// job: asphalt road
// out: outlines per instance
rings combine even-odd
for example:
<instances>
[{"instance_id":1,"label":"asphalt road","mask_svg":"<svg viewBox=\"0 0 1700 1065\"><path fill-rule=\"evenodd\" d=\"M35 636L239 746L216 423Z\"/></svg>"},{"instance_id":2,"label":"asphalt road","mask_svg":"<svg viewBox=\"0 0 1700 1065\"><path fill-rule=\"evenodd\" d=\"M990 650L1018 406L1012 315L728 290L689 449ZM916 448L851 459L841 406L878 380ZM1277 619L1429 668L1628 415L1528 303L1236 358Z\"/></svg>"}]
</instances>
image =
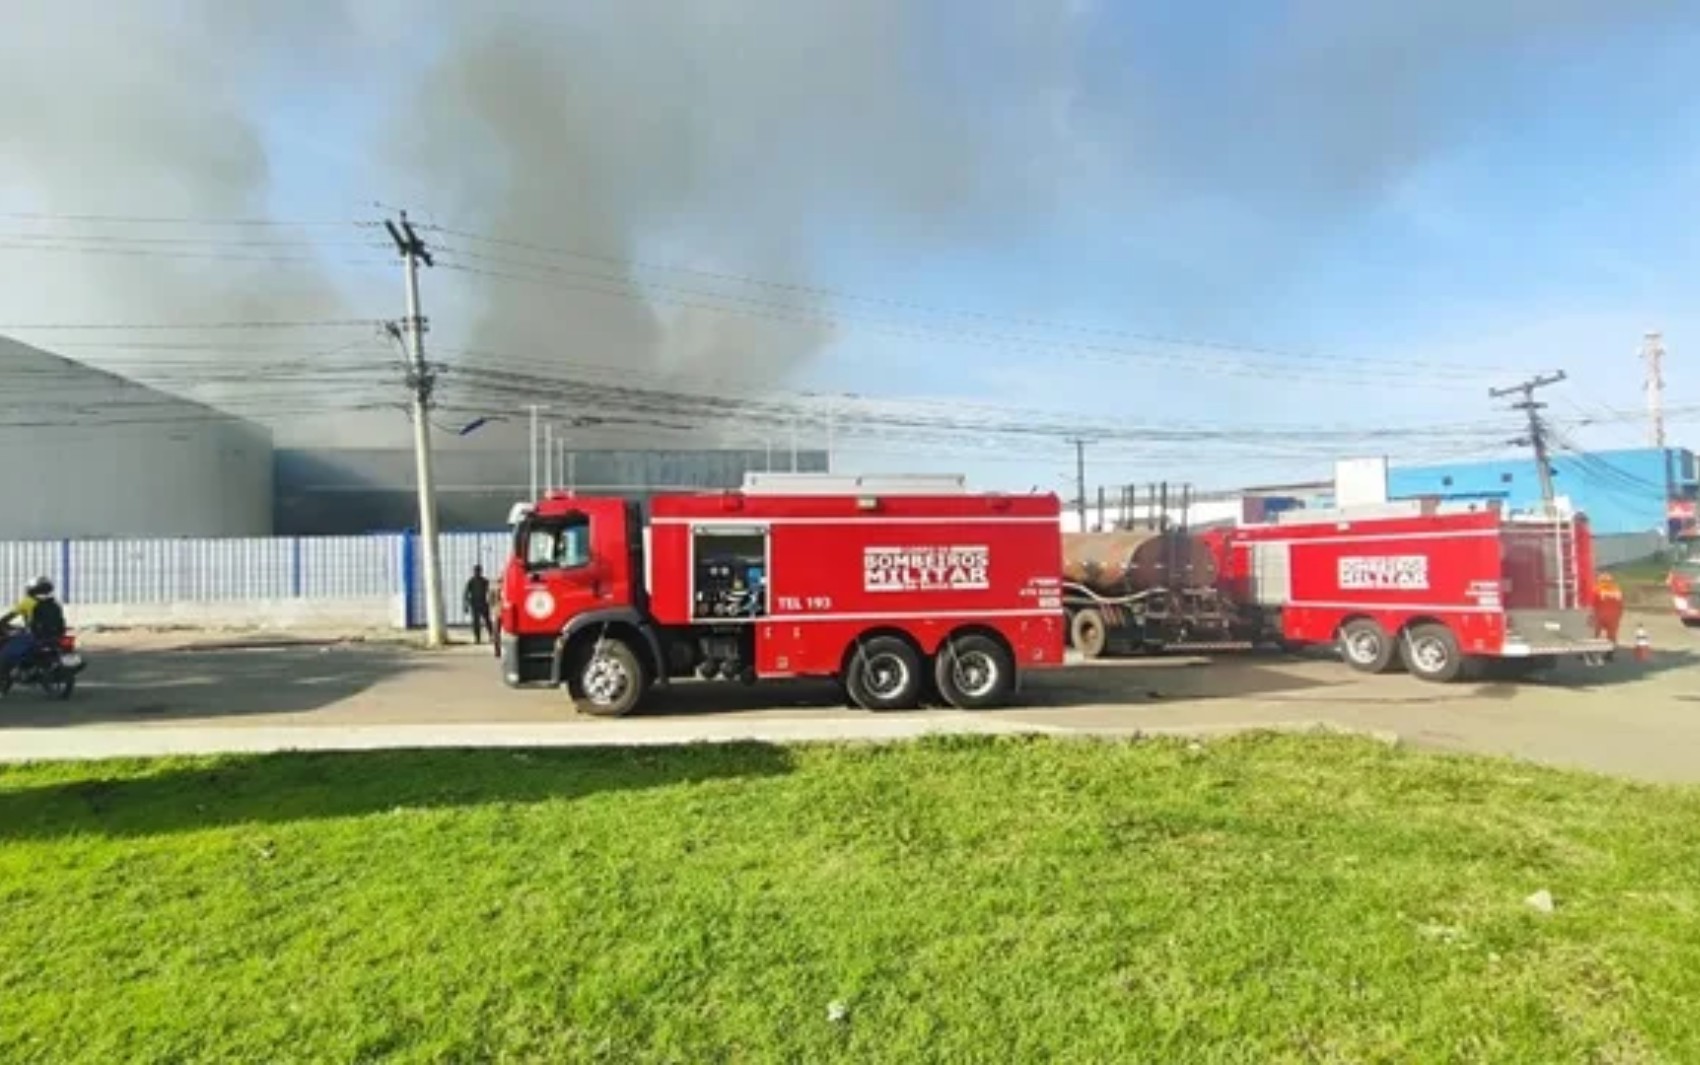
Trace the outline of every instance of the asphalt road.
<instances>
[{"instance_id":1,"label":"asphalt road","mask_svg":"<svg viewBox=\"0 0 1700 1065\"><path fill-rule=\"evenodd\" d=\"M652 743L725 740L891 739L938 731L1043 731L1063 734L1204 733L1244 728L1330 726L1387 735L1432 748L1509 755L1653 780L1700 781L1700 638L1661 616L1645 619L1656 645L1651 662L1637 663L1626 653L1604 668L1568 667L1547 683L1430 685L1402 675L1362 677L1335 661L1274 656L1142 659L1080 665L1032 677L1018 707L980 715L938 710L876 716L842 706L830 684L781 682L751 686L690 682L664 692L640 715L614 722L579 717L558 691L505 689L488 652L465 646L433 654L386 642L228 650L187 645L181 640L98 634L84 640L92 664L72 702L60 705L23 690L0 702L0 760L329 747Z\"/></svg>"}]
</instances>

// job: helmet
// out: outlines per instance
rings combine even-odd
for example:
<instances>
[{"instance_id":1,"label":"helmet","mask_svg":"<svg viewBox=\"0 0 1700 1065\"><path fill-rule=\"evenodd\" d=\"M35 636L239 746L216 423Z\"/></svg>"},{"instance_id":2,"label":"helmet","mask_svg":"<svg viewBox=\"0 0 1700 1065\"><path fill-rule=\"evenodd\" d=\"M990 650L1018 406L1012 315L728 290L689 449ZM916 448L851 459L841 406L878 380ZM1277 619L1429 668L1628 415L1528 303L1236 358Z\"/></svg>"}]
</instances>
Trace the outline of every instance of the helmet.
<instances>
[{"instance_id":1,"label":"helmet","mask_svg":"<svg viewBox=\"0 0 1700 1065\"><path fill-rule=\"evenodd\" d=\"M41 598L53 595L54 591L54 585L50 578L43 576L34 580L27 588L27 594L33 597Z\"/></svg>"}]
</instances>

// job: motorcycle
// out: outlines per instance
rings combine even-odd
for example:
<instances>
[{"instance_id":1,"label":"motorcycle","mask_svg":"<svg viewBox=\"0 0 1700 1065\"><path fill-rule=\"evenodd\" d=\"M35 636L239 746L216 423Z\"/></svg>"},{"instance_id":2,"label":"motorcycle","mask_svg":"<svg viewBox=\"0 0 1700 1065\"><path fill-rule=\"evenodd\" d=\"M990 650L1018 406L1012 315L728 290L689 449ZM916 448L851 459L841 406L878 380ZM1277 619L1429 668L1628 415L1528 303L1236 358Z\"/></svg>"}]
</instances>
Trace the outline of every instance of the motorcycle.
<instances>
[{"instance_id":1,"label":"motorcycle","mask_svg":"<svg viewBox=\"0 0 1700 1065\"><path fill-rule=\"evenodd\" d=\"M50 698L61 701L68 700L74 691L78 676L86 666L86 660L78 650L75 635L68 632L56 641L39 641L25 658L14 666L9 676L0 675L0 698L8 694L10 689L19 684L39 686ZM12 631L0 632L0 644L11 638Z\"/></svg>"}]
</instances>

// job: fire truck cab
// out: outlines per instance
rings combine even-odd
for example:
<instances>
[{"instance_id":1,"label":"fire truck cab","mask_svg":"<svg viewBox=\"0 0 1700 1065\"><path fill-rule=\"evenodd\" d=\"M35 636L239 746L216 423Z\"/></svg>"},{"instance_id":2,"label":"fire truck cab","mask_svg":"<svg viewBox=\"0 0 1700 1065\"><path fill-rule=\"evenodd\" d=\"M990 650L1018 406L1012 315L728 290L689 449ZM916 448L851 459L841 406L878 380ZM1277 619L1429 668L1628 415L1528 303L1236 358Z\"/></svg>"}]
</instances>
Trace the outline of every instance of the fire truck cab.
<instances>
[{"instance_id":1,"label":"fire truck cab","mask_svg":"<svg viewBox=\"0 0 1700 1065\"><path fill-rule=\"evenodd\" d=\"M636 500L552 494L523 510L515 524L513 548L503 579L501 618L504 680L510 685L563 685L582 711L606 717L630 713L651 687L685 677L750 681L770 677L833 677L856 705L873 711L913 708L934 692L953 708L976 709L999 705L1017 690L1021 670L1063 664L1063 628L1057 560L1060 554L1060 502L1055 495L1006 496L968 493L959 480L768 475L749 479L743 491L656 495L646 518Z\"/></svg>"}]
</instances>

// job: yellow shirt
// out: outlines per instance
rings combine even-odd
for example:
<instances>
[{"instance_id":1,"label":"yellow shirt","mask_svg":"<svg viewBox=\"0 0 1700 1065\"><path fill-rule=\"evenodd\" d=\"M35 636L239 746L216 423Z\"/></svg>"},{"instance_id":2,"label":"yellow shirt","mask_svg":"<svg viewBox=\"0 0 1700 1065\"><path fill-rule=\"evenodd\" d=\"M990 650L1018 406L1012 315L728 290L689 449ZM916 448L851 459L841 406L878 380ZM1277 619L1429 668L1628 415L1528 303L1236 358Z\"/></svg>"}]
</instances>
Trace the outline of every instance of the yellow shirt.
<instances>
[{"instance_id":1,"label":"yellow shirt","mask_svg":"<svg viewBox=\"0 0 1700 1065\"><path fill-rule=\"evenodd\" d=\"M32 620L38 601L33 597L27 596L13 607L11 612L24 622L27 626Z\"/></svg>"}]
</instances>

